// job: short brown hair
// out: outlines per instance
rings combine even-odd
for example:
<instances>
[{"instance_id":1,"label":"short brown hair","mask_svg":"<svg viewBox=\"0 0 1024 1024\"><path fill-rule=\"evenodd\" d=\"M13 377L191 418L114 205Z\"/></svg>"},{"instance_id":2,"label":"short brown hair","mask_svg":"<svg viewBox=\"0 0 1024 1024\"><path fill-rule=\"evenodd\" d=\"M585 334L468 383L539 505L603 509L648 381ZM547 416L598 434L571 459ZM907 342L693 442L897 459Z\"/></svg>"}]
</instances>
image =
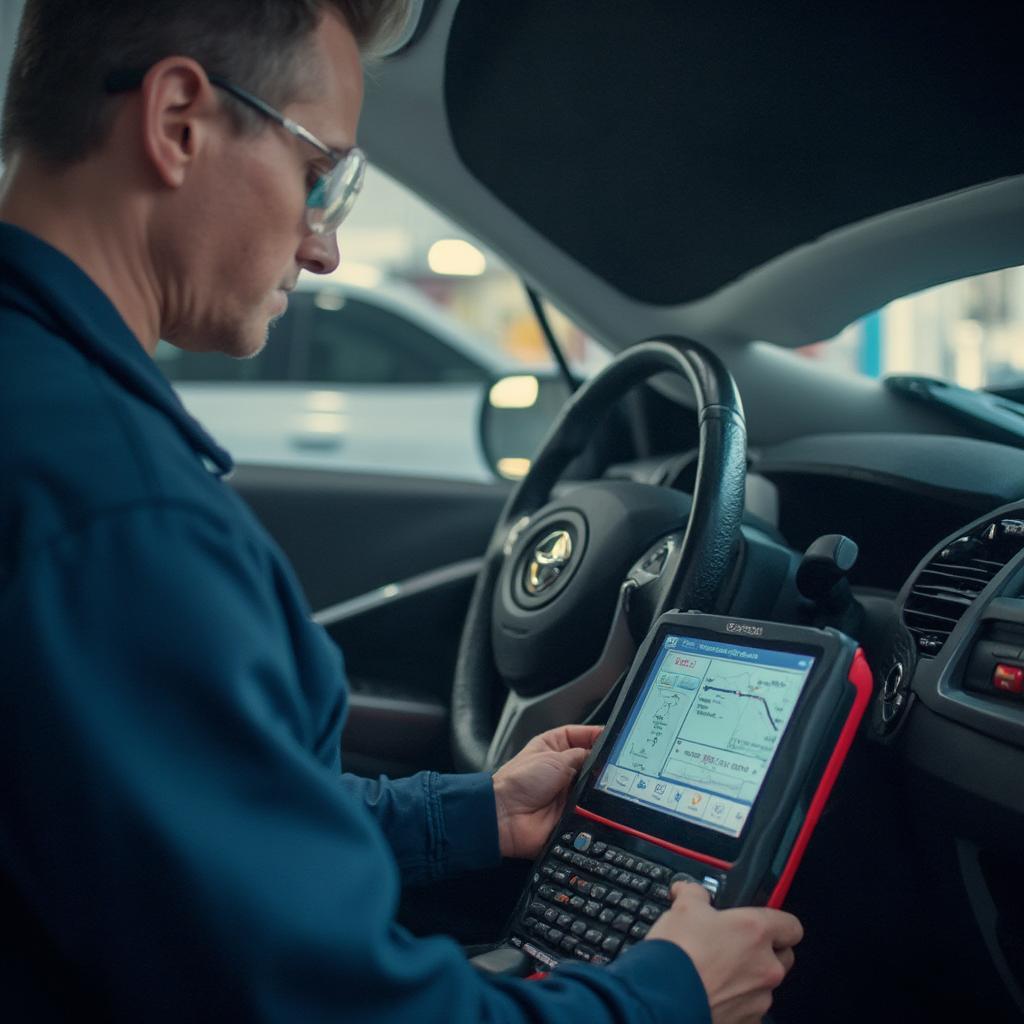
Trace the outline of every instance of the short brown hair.
<instances>
[{"instance_id":1,"label":"short brown hair","mask_svg":"<svg viewBox=\"0 0 1024 1024\"><path fill-rule=\"evenodd\" d=\"M102 142L108 131L110 102L103 85L113 71L144 70L171 54L189 56L202 64L209 74L219 75L280 107L297 93L310 40L325 11L332 10L345 20L366 57L386 51L405 26L411 0L121 0L27 0L9 78L2 124L2 154L6 160L22 147L56 165L65 165L82 158ZM239 128L256 127L260 122L239 108L232 111Z\"/></svg>"}]
</instances>

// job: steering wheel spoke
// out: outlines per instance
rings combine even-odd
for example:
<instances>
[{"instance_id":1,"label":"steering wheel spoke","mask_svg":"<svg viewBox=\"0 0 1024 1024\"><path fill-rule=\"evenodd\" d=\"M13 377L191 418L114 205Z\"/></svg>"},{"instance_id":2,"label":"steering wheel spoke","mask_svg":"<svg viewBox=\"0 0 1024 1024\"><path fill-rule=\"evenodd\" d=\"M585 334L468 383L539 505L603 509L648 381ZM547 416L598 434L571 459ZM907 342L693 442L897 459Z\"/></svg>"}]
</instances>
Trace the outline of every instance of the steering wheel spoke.
<instances>
[{"instance_id":1,"label":"steering wheel spoke","mask_svg":"<svg viewBox=\"0 0 1024 1024\"><path fill-rule=\"evenodd\" d=\"M493 770L513 756L534 736L558 722L583 722L609 693L627 669L636 652L637 646L628 624L629 595L635 584L628 580L622 586L612 625L598 661L578 677L552 690L533 696L521 696L514 691L509 692L484 765L485 770Z\"/></svg>"}]
</instances>

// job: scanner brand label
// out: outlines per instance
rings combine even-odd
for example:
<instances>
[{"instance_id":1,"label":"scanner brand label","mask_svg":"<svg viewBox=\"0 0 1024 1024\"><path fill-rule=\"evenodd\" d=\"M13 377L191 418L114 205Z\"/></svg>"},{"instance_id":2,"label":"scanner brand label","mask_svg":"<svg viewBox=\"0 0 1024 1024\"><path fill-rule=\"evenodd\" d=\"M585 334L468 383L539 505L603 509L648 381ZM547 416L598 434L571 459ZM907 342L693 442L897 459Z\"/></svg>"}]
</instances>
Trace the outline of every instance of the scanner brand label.
<instances>
[{"instance_id":1,"label":"scanner brand label","mask_svg":"<svg viewBox=\"0 0 1024 1024\"><path fill-rule=\"evenodd\" d=\"M749 624L730 622L725 627L727 632L749 636L762 636L764 633L764 627Z\"/></svg>"}]
</instances>

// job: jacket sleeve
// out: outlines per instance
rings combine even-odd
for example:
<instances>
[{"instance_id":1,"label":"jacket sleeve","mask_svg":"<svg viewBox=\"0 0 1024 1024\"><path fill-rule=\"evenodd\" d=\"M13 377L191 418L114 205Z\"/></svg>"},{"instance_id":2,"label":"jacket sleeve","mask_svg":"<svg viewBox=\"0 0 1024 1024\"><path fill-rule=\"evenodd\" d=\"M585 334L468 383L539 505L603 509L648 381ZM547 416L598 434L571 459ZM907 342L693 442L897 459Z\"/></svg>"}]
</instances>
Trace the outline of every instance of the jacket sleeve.
<instances>
[{"instance_id":1,"label":"jacket sleeve","mask_svg":"<svg viewBox=\"0 0 1024 1024\"><path fill-rule=\"evenodd\" d=\"M355 798L321 754L337 741L340 711L310 697L310 659L327 658L309 646L265 553L214 517L185 508L139 505L93 521L27 556L0 596L0 643L7 659L3 679L4 723L16 739L0 749L5 788L0 863L5 879L60 962L71 964L101 997L112 1020L159 1022L245 1020L376 1024L502 1022L706 1022L709 1014L700 981L685 954L666 942L643 942L610 967L570 966L542 982L491 981L475 973L450 939L415 939L393 922L399 885L395 858L364 800Z\"/></svg>"},{"instance_id":2,"label":"jacket sleeve","mask_svg":"<svg viewBox=\"0 0 1024 1024\"><path fill-rule=\"evenodd\" d=\"M492 779L488 773L460 775L441 775L435 772L421 772L409 778L393 780L383 777L373 780L347 775L342 776L343 785L373 816L387 839L398 865L403 883L409 885L431 882L466 871L495 866L500 862L496 810Z\"/></svg>"}]
</instances>

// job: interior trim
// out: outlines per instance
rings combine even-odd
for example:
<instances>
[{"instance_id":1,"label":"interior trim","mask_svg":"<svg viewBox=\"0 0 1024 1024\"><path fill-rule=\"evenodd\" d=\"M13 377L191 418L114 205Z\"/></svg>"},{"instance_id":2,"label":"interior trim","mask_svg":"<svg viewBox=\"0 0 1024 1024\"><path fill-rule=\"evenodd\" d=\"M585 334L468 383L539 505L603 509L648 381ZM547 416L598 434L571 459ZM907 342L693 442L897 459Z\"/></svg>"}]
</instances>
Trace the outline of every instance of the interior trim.
<instances>
[{"instance_id":1,"label":"interior trim","mask_svg":"<svg viewBox=\"0 0 1024 1024\"><path fill-rule=\"evenodd\" d=\"M1024 992L1016 982L1013 971L1000 944L997 932L998 910L985 879L979 860L979 850L976 845L965 840L957 839L956 848L961 874L973 916L980 932L991 960L1007 992L1020 1012L1024 1015Z\"/></svg>"},{"instance_id":2,"label":"interior trim","mask_svg":"<svg viewBox=\"0 0 1024 1024\"><path fill-rule=\"evenodd\" d=\"M315 612L312 617L314 622L326 628L379 609L397 602L452 583L475 577L483 565L482 557L464 560L423 573L398 582L388 584L364 594L351 598Z\"/></svg>"}]
</instances>

